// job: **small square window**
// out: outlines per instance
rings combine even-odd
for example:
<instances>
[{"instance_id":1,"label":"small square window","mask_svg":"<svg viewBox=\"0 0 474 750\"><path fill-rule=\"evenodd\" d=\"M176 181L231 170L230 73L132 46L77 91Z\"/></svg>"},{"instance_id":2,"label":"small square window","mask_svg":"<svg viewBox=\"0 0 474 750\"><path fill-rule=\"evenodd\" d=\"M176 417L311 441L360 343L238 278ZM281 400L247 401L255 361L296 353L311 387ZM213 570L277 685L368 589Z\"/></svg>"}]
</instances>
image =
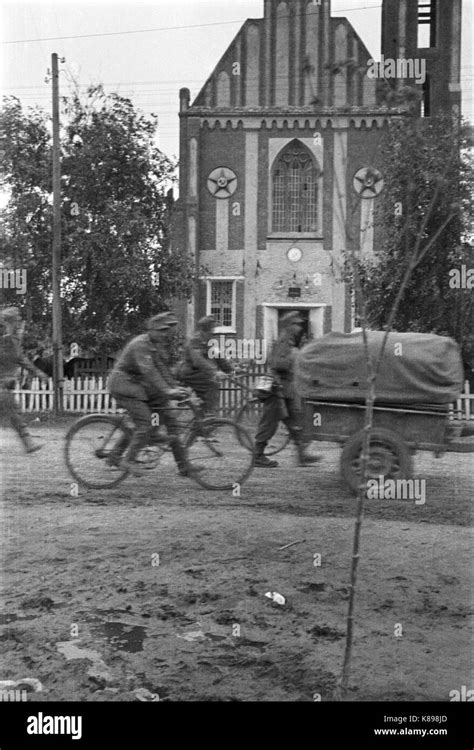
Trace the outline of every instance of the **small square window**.
<instances>
[{"instance_id":1,"label":"small square window","mask_svg":"<svg viewBox=\"0 0 474 750\"><path fill-rule=\"evenodd\" d=\"M207 312L216 318L218 327L223 328L235 329L235 282L232 280L210 280L208 289Z\"/></svg>"}]
</instances>

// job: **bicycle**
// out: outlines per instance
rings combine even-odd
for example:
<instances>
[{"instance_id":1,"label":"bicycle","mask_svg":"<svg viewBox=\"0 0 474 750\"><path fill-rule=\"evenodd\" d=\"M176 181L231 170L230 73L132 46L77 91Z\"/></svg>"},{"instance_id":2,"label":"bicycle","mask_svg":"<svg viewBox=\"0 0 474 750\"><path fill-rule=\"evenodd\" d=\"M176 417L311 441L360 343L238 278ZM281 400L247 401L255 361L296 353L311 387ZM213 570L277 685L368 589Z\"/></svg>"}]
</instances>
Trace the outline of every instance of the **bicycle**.
<instances>
[{"instance_id":1,"label":"bicycle","mask_svg":"<svg viewBox=\"0 0 474 750\"><path fill-rule=\"evenodd\" d=\"M204 416L199 401L193 394L180 401L180 406L188 403L192 416L180 431L184 436L182 443L186 451L189 476L205 489L219 490L233 489L237 483L241 485L250 475L254 466L253 441L243 426L230 419ZM111 489L127 478L129 471L121 466L121 460L134 432L134 426L128 413L115 415L95 414L82 417L70 427L65 437L65 459L69 472L79 484L92 489ZM150 438L149 443L136 457L147 469L154 469L169 446L169 438L161 433L160 427Z\"/></svg>"},{"instance_id":2,"label":"bicycle","mask_svg":"<svg viewBox=\"0 0 474 750\"><path fill-rule=\"evenodd\" d=\"M238 380L246 374L244 373L239 373L236 377L228 376L229 381L233 383L243 390L251 394L243 403L236 413L235 420L241 426L254 438L263 413L263 401L254 395L253 389ZM268 456L277 454L286 448L290 441L290 434L285 424L280 420L277 430L272 438L268 443L264 453Z\"/></svg>"}]
</instances>

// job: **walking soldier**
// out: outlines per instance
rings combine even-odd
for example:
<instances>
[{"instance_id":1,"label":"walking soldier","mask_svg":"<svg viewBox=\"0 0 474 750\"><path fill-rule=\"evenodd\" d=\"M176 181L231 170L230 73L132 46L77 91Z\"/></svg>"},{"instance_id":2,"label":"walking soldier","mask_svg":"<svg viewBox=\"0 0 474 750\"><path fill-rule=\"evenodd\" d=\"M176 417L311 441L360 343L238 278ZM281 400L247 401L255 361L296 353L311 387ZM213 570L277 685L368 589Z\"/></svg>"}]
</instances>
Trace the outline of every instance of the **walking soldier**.
<instances>
[{"instance_id":1,"label":"walking soldier","mask_svg":"<svg viewBox=\"0 0 474 750\"><path fill-rule=\"evenodd\" d=\"M8 418L21 439L27 453L35 452L41 448L43 444L34 444L14 398L14 389L20 368L25 368L33 377L38 377L43 381L48 381L47 375L37 368L23 353L21 342L24 326L20 312L16 307L9 307L0 312L0 413Z\"/></svg>"},{"instance_id":2,"label":"walking soldier","mask_svg":"<svg viewBox=\"0 0 474 750\"><path fill-rule=\"evenodd\" d=\"M304 466L320 460L320 456L312 456L308 454L307 449L308 441L304 439L303 431L301 425L301 418L299 402L293 385L293 365L297 349L296 344L296 338L300 331L302 320L297 311L292 311L283 316L281 321L282 331L271 352L269 359L269 370L275 381L275 392L264 400L263 413L256 433L255 442L256 466L271 468L278 466L278 462L270 459L264 455L266 445L276 432L280 419L285 423L296 446L298 454L298 466Z\"/></svg>"}]
</instances>

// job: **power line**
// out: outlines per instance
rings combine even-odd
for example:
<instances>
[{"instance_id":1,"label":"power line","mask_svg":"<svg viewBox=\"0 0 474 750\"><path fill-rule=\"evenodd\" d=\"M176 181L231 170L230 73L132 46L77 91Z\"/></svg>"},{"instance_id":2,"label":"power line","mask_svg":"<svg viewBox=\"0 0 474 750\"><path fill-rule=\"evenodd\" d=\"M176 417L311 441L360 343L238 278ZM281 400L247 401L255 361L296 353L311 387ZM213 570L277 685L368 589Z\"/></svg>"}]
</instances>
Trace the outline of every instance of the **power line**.
<instances>
[{"instance_id":1,"label":"power line","mask_svg":"<svg viewBox=\"0 0 474 750\"><path fill-rule=\"evenodd\" d=\"M201 78L198 79L184 78L178 79L166 79L156 80L134 81L100 81L100 85L105 86L124 86L131 87L135 86L158 85L167 84L171 85L184 83L191 84L196 83L200 84L204 80ZM10 85L8 86L2 85L2 90L16 89L14 90L25 89L44 89L44 85L40 84L29 84L27 85ZM463 65L462 70L466 71L466 75L461 75L461 80L471 80L474 76L473 74L467 73L474 65ZM78 87L86 89L97 84L91 83L78 83ZM276 74L276 78L285 78L286 76ZM174 87L168 91L175 91Z\"/></svg>"},{"instance_id":2,"label":"power line","mask_svg":"<svg viewBox=\"0 0 474 750\"><path fill-rule=\"evenodd\" d=\"M169 86L161 89L160 84L165 82L156 81L156 86L151 85L149 88L140 88L134 91L135 87L141 84L138 82L129 81L115 82L101 82L99 83L79 83L75 85L74 89L82 89L81 94L86 94L89 88L93 88L100 85L104 88L114 86L122 87L123 91L115 91L111 93L123 95L128 91L132 92L135 96L144 95L150 93L160 94L164 96L172 97L172 99L168 98L169 102L173 101L178 97L177 89L173 86ZM44 85L38 84L39 85L21 86L2 86L3 91L12 90L34 89L37 91L25 91L20 95L23 97L38 97L49 96ZM202 88L204 78L199 79L182 79L175 82L177 84L185 82L189 84L197 83ZM460 76L460 82L470 82L474 79L474 75L466 72L466 74ZM287 80L288 76L276 74L275 80ZM151 81L149 82L142 82L143 85L155 83ZM62 96L69 96L71 92L67 92L69 93ZM322 81L320 88L324 88Z\"/></svg>"},{"instance_id":3,"label":"power line","mask_svg":"<svg viewBox=\"0 0 474 750\"><path fill-rule=\"evenodd\" d=\"M203 79L184 79L166 80L155 80L123 82L124 81L101 82L102 85L142 85L165 84L178 84L187 81L191 83L195 82L199 82ZM38 84L30 84L32 85L12 86L2 86L2 88L45 88ZM78 85L82 87L87 87L94 84L83 83Z\"/></svg>"},{"instance_id":4,"label":"power line","mask_svg":"<svg viewBox=\"0 0 474 750\"><path fill-rule=\"evenodd\" d=\"M158 27L147 29L130 30L113 32L104 32L87 34L71 35L52 37L30 39L10 40L0 42L4 45L22 43L30 43L48 41L54 41L66 39L76 39L135 34L175 30L182 30L217 26L246 23L247 19L241 20L204 23L206 24L183 25L166 27ZM359 8L348 8L338 10L337 13L381 8L380 4L375 5L363 6Z\"/></svg>"},{"instance_id":5,"label":"power line","mask_svg":"<svg viewBox=\"0 0 474 750\"><path fill-rule=\"evenodd\" d=\"M169 98L161 97L159 92L154 89L149 92L140 91L136 92L115 92L120 96L133 102L137 102L148 103L152 106L159 107L161 114L172 115L179 115L179 108L176 96L171 101ZM35 103L42 104L49 101L50 97L46 94L24 94L20 96L16 96L10 93L8 97L16 98L24 102L28 107ZM464 101L472 99L473 94L468 88L468 84L462 84L466 86L466 90L461 92L461 96ZM327 93L326 87L320 87L320 94ZM287 113L291 116L292 110ZM67 98L62 95L62 99Z\"/></svg>"},{"instance_id":6,"label":"power line","mask_svg":"<svg viewBox=\"0 0 474 750\"><path fill-rule=\"evenodd\" d=\"M241 21L215 22L204 24L187 25L183 26L159 27L144 29L113 32L107 32L87 34L64 36L41 38L34 39L12 40L2 42L2 44L30 43L34 42L53 41L68 39L79 39L86 38L110 36L134 34L145 33L174 30L189 29L232 24L245 23Z\"/></svg>"},{"instance_id":7,"label":"power line","mask_svg":"<svg viewBox=\"0 0 474 750\"><path fill-rule=\"evenodd\" d=\"M38 94L26 91L20 95L23 97L32 97L46 95L44 92L45 86L39 85L32 86L2 86L3 91L11 90L34 89L43 92ZM164 94L172 94L176 93L176 97L178 96L177 89L173 87L163 88L152 87L147 89L143 88L137 90L136 92L138 95L150 92ZM102 87L119 86L128 90L133 90L137 83L124 81L125 82L101 82ZM185 79L176 83L186 83L191 84L196 83L201 86L204 79ZM87 93L87 89L99 84L77 84L78 88L85 90L80 93ZM474 75L470 74L465 76L461 76L459 80L469 82L474 79ZM276 75L274 80L286 80L287 76L280 76ZM119 90L113 93L121 93Z\"/></svg>"}]
</instances>

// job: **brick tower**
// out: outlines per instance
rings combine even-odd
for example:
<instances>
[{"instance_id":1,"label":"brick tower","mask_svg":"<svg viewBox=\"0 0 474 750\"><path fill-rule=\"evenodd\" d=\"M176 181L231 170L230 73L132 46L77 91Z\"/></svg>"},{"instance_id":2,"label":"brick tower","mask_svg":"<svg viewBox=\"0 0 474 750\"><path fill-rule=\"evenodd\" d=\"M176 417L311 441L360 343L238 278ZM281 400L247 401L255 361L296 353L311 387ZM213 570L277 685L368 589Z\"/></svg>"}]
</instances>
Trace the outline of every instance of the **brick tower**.
<instances>
[{"instance_id":1,"label":"brick tower","mask_svg":"<svg viewBox=\"0 0 474 750\"><path fill-rule=\"evenodd\" d=\"M422 59L426 61L426 80L423 85L423 98L420 115L427 116L453 111L459 115L461 103L460 68L461 38L461 0L383 0L382 17L382 52L384 57L396 60L405 59ZM401 86L407 83L406 79L398 79L396 85Z\"/></svg>"}]
</instances>

